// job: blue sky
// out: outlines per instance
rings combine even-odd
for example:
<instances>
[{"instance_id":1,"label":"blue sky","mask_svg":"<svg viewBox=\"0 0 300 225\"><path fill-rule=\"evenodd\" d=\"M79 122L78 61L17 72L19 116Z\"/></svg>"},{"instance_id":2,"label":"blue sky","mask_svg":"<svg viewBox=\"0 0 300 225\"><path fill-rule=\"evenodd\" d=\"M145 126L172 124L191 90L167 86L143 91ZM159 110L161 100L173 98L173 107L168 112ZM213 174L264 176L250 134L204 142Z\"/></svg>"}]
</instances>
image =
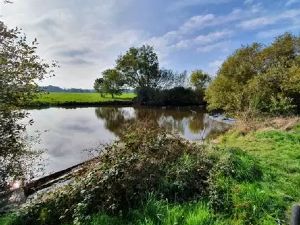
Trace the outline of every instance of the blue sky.
<instances>
[{"instance_id":1,"label":"blue sky","mask_svg":"<svg viewBox=\"0 0 300 225\"><path fill-rule=\"evenodd\" d=\"M40 44L39 53L42 57L48 60L54 59L58 61L61 67L56 70L56 77L45 80L42 84L50 84L65 87L74 87L91 88L96 77L99 77L102 71L113 66L118 55L124 53L129 47L147 44L153 45L159 56L161 67L178 71L202 69L212 75L216 73L223 60L237 48L255 41L266 44L272 41L274 37L287 31L300 35L300 0L267 0L263 1L251 0L238 1L234 0L87 0L14 0L14 4L1 5L0 18L10 27L20 26L30 39L37 37Z\"/></svg>"}]
</instances>

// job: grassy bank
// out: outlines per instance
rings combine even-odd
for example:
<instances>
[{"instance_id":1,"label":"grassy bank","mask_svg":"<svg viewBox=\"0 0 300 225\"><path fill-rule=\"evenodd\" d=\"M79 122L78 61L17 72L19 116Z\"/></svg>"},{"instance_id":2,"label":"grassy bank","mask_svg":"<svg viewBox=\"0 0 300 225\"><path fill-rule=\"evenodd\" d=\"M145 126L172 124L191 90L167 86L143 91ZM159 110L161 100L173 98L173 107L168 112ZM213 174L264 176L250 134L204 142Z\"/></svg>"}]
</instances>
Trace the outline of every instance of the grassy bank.
<instances>
[{"instance_id":1,"label":"grassy bank","mask_svg":"<svg viewBox=\"0 0 300 225\"><path fill-rule=\"evenodd\" d=\"M116 96L113 99L110 94L106 94L102 97L99 93L70 93L53 92L49 93L46 93L38 95L38 96L31 104L31 106L66 106L71 105L69 106L76 105L98 105L111 103L115 102L116 103L123 103L133 100L131 99L135 97L135 94L131 93L123 93L122 95Z\"/></svg>"},{"instance_id":2,"label":"grassy bank","mask_svg":"<svg viewBox=\"0 0 300 225\"><path fill-rule=\"evenodd\" d=\"M217 144L206 144L201 146L184 141L144 124L129 131L122 139L122 145L115 145L108 148L99 162L82 175L75 184L67 187L42 199L25 209L16 217L6 219L6 224L95 224L160 225L183 224L189 225L210 224L232 224L236 225L249 224L261 224L265 225L288 224L291 206L295 203L300 201L300 124L293 122L290 126L269 126L247 131L235 129L220 137Z\"/></svg>"}]
</instances>

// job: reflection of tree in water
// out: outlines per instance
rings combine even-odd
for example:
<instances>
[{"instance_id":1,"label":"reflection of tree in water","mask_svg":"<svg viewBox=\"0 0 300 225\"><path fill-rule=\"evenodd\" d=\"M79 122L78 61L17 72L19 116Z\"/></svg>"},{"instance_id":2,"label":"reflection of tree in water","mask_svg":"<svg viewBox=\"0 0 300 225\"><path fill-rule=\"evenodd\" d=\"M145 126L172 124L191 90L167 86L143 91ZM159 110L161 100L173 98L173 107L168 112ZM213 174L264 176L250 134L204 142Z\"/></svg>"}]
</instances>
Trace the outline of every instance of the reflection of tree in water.
<instances>
[{"instance_id":1,"label":"reflection of tree in water","mask_svg":"<svg viewBox=\"0 0 300 225\"><path fill-rule=\"evenodd\" d=\"M19 163L20 154L23 150L24 145L22 141L20 140L19 136L19 132L15 132L21 129L21 125L18 125L15 121L16 116L20 117L22 115L19 115L15 112L10 111L1 109L0 118L0 125L1 123L0 130L1 139L0 146L0 190L6 189L7 185L7 179L10 177L20 176L19 175L22 171L21 165L23 165Z\"/></svg>"},{"instance_id":2,"label":"reflection of tree in water","mask_svg":"<svg viewBox=\"0 0 300 225\"><path fill-rule=\"evenodd\" d=\"M192 133L200 133L203 128L203 113L198 111L192 111L188 109L172 108L165 109L159 108L140 108L135 110L137 115L137 119L149 118L157 122L158 125L170 130L175 130L180 133L184 134L184 130L187 125Z\"/></svg>"},{"instance_id":3,"label":"reflection of tree in water","mask_svg":"<svg viewBox=\"0 0 300 225\"><path fill-rule=\"evenodd\" d=\"M95 112L97 117L105 120L105 125L107 129L111 131L118 136L120 135L121 131L124 127L123 125L137 121L148 121L156 124L169 130L175 130L183 134L184 132L185 126L189 126L189 129L194 133L198 133L202 130L203 126L203 113L198 112L193 114L190 110L173 108L169 109L155 108L134 108L134 114L130 117L126 117L126 112L123 108L111 107L103 107L95 109Z\"/></svg>"},{"instance_id":4,"label":"reflection of tree in water","mask_svg":"<svg viewBox=\"0 0 300 225\"><path fill-rule=\"evenodd\" d=\"M0 192L6 190L9 186L8 182L15 180L25 180L30 178L30 173L33 170L32 165L33 161L37 158L37 153L30 149L30 144L27 139L25 135L25 131L26 125L21 123L20 120L25 118L28 114L22 111L7 110L2 108L0 111L0 135L1 139L0 146Z\"/></svg>"},{"instance_id":5,"label":"reflection of tree in water","mask_svg":"<svg viewBox=\"0 0 300 225\"><path fill-rule=\"evenodd\" d=\"M97 118L102 119L105 121L105 126L108 130L112 132L117 136L119 136L121 133L122 129L126 123L127 123L132 119L126 119L124 110L121 109L123 108L111 107L100 107L95 109L95 113L97 117Z\"/></svg>"},{"instance_id":6,"label":"reflection of tree in water","mask_svg":"<svg viewBox=\"0 0 300 225\"><path fill-rule=\"evenodd\" d=\"M189 127L190 131L194 133L194 134L199 133L203 130L204 126L203 119L204 116L203 113L197 113L193 115L189 120Z\"/></svg>"}]
</instances>

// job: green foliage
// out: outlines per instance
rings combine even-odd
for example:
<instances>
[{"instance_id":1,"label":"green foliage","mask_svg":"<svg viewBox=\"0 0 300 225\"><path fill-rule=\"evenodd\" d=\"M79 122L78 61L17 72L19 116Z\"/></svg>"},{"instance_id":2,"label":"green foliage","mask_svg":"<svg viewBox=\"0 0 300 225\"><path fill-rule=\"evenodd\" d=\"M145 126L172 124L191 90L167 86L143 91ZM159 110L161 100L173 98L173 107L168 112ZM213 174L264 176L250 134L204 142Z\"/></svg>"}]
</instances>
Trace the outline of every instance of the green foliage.
<instances>
[{"instance_id":1,"label":"green foliage","mask_svg":"<svg viewBox=\"0 0 300 225\"><path fill-rule=\"evenodd\" d=\"M204 104L201 93L200 93L189 88L179 87L173 87L175 88L161 90L157 89L149 88L144 88L138 89L137 93L137 97L134 99L136 103L143 105L173 105L177 106L194 105Z\"/></svg>"},{"instance_id":2,"label":"green foliage","mask_svg":"<svg viewBox=\"0 0 300 225\"><path fill-rule=\"evenodd\" d=\"M51 75L53 71L50 65L46 63L36 54L37 40L34 40L30 46L27 42L26 36L21 34L20 29L9 29L0 21L0 46L1 44L0 53L0 70L1 75L0 84L0 108L9 107L21 105L32 100L36 93L40 92L37 81L44 79L46 75ZM55 67L55 64L51 65Z\"/></svg>"},{"instance_id":3,"label":"green foliage","mask_svg":"<svg viewBox=\"0 0 300 225\"><path fill-rule=\"evenodd\" d=\"M102 72L103 79L101 84L98 82L102 80L97 79L96 88L101 89L101 93L107 93L111 94L112 98L114 98L114 95L121 95L122 93L122 88L124 84L124 81L122 77L120 72L115 69L108 69ZM98 86L100 85L101 87L99 88Z\"/></svg>"},{"instance_id":4,"label":"green foliage","mask_svg":"<svg viewBox=\"0 0 300 225\"><path fill-rule=\"evenodd\" d=\"M260 167L257 161L252 157L245 152L240 149L236 148L231 148L233 149L226 149L226 151L220 158L215 168L215 169L218 175L221 172L223 176L228 177L230 177L240 182L246 182L244 181L252 182L261 179L262 175L262 172Z\"/></svg>"},{"instance_id":5,"label":"green foliage","mask_svg":"<svg viewBox=\"0 0 300 225\"><path fill-rule=\"evenodd\" d=\"M211 77L206 73L205 73L201 70L196 70L191 73L190 82L193 87L198 91L199 91L203 94L204 92L211 80Z\"/></svg>"},{"instance_id":6,"label":"green foliage","mask_svg":"<svg viewBox=\"0 0 300 225\"><path fill-rule=\"evenodd\" d=\"M3 225L10 225L15 219L16 221L16 217L12 214L7 214L9 215L0 216L0 224Z\"/></svg>"},{"instance_id":7,"label":"green foliage","mask_svg":"<svg viewBox=\"0 0 300 225\"><path fill-rule=\"evenodd\" d=\"M26 166L31 161L29 156L33 156L33 152L29 152L28 144L24 139L24 132L26 125L22 120L28 116L28 113L18 107L30 102L36 95L40 91L37 82L43 79L48 75L53 74L52 66L46 63L36 54L37 44L37 40L35 40L29 45L26 38L18 28L12 29L7 28L0 20L0 135L1 139L0 144L0 192L7 187L7 179L22 177L26 170Z\"/></svg>"},{"instance_id":8,"label":"green foliage","mask_svg":"<svg viewBox=\"0 0 300 225\"><path fill-rule=\"evenodd\" d=\"M288 114L292 112L296 106L294 105L293 104L293 99L288 97L286 97L282 95L278 95L277 98L273 96L271 96L271 102L269 108L270 106L270 112L275 115L281 115Z\"/></svg>"},{"instance_id":9,"label":"green foliage","mask_svg":"<svg viewBox=\"0 0 300 225\"><path fill-rule=\"evenodd\" d=\"M159 69L159 64L157 55L154 51L153 47L146 45L141 46L143 47L137 48L131 47L126 53L118 58L116 62L116 69L121 72L122 75L127 84L132 87L137 88L149 87L152 88L157 86L157 82L160 80L161 76Z\"/></svg>"},{"instance_id":10,"label":"green foliage","mask_svg":"<svg viewBox=\"0 0 300 225\"><path fill-rule=\"evenodd\" d=\"M299 70L300 66L299 49L300 38L287 33L277 37L271 45L266 47L256 43L241 48L235 51L232 55L227 58L221 67L216 77L206 91L206 98L209 109L222 109L229 112L246 111L251 111L268 112L274 114L285 114L292 113L294 108L300 109L300 90L299 88L300 78Z\"/></svg>"},{"instance_id":11,"label":"green foliage","mask_svg":"<svg viewBox=\"0 0 300 225\"><path fill-rule=\"evenodd\" d=\"M243 183L235 186L232 197L233 205L234 213L233 211L234 216L240 220L245 221L245 224L258 224L263 219L273 217L273 225L276 220L279 221L284 218L284 214L281 209L284 207L284 203L283 199L275 195L269 190L263 187L256 183Z\"/></svg>"},{"instance_id":12,"label":"green foliage","mask_svg":"<svg viewBox=\"0 0 300 225\"><path fill-rule=\"evenodd\" d=\"M105 92L103 88L104 79L102 78L97 78L94 83L94 88L96 92L100 93L101 97L103 97L103 95Z\"/></svg>"},{"instance_id":13,"label":"green foliage","mask_svg":"<svg viewBox=\"0 0 300 225\"><path fill-rule=\"evenodd\" d=\"M119 93L123 87L130 87L135 89L137 93L137 98L135 102L140 104L155 105L163 105L167 104L174 105L193 105L196 100L198 104L203 101L203 93L199 94L191 94L192 90L182 88L185 84L187 72L179 73L165 69L160 69L157 55L154 51L153 47L146 45L138 48L131 47L124 55L122 55L117 59L115 68L107 70L103 72L103 78L96 79L94 86L95 90L100 93ZM182 99L171 99L172 92L176 94L176 97L180 97Z\"/></svg>"},{"instance_id":14,"label":"green foliage","mask_svg":"<svg viewBox=\"0 0 300 225\"><path fill-rule=\"evenodd\" d=\"M222 211L228 213L232 213L233 207L232 192L232 188L234 183L241 182L253 182L261 179L262 175L262 171L257 161L252 157L247 154L241 150L236 148L230 148L220 152L221 155L216 163L216 165L212 171L210 178L210 188L209 199L214 209L218 211Z\"/></svg>"}]
</instances>

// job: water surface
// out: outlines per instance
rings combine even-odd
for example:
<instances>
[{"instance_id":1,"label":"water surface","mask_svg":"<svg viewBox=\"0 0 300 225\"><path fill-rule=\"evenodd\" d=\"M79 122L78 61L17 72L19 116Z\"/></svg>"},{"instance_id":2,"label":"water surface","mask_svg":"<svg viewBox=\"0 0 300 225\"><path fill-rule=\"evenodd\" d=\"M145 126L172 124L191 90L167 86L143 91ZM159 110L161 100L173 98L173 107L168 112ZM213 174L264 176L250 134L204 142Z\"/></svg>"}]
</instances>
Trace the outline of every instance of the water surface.
<instances>
[{"instance_id":1,"label":"water surface","mask_svg":"<svg viewBox=\"0 0 300 225\"><path fill-rule=\"evenodd\" d=\"M43 173L39 172L35 172L34 176L35 178L61 170L77 164L94 157L90 150L111 142L118 138L125 122L130 123L142 119L152 121L163 127L178 133L183 137L192 141L199 141L221 132L228 127L228 125L212 121L208 118L207 114L202 111L198 108L144 108L122 107L90 107L88 108L77 108L73 109L57 108L40 109L30 110L31 117L34 121L33 125L27 128L28 134L33 135L38 130L40 135L39 142L34 144L33 148L39 150L43 148L44 152L42 155L44 166Z\"/></svg>"}]
</instances>

